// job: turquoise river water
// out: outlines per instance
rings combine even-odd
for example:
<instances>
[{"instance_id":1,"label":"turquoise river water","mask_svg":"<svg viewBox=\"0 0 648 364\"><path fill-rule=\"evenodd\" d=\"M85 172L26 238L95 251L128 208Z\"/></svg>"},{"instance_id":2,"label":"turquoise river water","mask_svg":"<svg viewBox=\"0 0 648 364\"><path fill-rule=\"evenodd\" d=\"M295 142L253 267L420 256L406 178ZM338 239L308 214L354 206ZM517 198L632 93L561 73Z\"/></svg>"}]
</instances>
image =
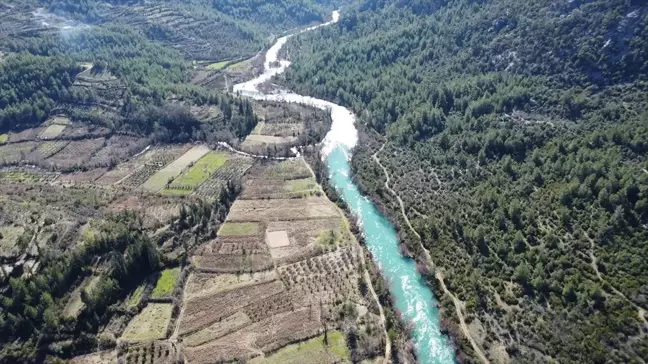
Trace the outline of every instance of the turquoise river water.
<instances>
[{"instance_id":1,"label":"turquoise river water","mask_svg":"<svg viewBox=\"0 0 648 364\"><path fill-rule=\"evenodd\" d=\"M454 351L447 337L441 333L439 315L435 299L424 279L418 272L414 261L401 255L398 246L398 238L393 226L375 207L371 201L363 196L352 180L349 161L353 148L357 142L357 131L354 126L355 117L348 109L327 101L283 91L278 93L265 94L258 91L257 86L285 70L291 64L285 60L277 61L278 52L290 36L286 36L279 39L267 52L264 73L253 80L234 86L234 91L257 100L267 100L300 103L331 111L332 126L323 143L323 150L330 173L330 183L346 203L359 222L365 241L384 277L390 284L390 291L394 298L396 307L403 315L404 319L413 324L413 337L420 362L424 364L455 363ZM336 22L339 18L339 12L334 12L332 21L321 26ZM311 30L318 27L312 27L303 31Z\"/></svg>"}]
</instances>

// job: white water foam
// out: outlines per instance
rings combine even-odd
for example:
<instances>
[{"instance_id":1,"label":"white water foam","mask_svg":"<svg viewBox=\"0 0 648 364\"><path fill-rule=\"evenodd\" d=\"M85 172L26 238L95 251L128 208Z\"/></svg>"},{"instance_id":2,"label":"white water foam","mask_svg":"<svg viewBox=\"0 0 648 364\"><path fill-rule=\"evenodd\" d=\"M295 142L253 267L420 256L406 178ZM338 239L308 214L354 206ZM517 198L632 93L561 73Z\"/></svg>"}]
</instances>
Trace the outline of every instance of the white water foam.
<instances>
[{"instance_id":1,"label":"white water foam","mask_svg":"<svg viewBox=\"0 0 648 364\"><path fill-rule=\"evenodd\" d=\"M321 109L330 111L332 120L331 128L324 139L322 151L324 158L338 146L342 146L348 151L356 146L358 139L358 134L354 125L356 120L355 115L346 108L328 101L284 91L270 94L265 94L258 90L259 85L282 73L290 66L290 62L286 60L278 60L278 53L292 35L288 35L280 38L267 52L265 61L263 74L249 81L233 86L233 90L244 96L259 100L295 103L306 105ZM305 29L296 34L308 31L337 22L340 16L338 11L333 11L332 21ZM345 154L350 158L350 153Z\"/></svg>"}]
</instances>

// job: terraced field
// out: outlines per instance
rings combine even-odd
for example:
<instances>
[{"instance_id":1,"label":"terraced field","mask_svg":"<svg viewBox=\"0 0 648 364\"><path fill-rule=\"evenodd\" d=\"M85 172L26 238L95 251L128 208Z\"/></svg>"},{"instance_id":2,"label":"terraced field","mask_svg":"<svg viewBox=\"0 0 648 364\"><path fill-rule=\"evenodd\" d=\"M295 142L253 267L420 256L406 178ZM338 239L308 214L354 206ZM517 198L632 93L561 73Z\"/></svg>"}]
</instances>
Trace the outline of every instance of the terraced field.
<instances>
[{"instance_id":1,"label":"terraced field","mask_svg":"<svg viewBox=\"0 0 648 364\"><path fill-rule=\"evenodd\" d=\"M346 305L357 306L363 314L355 319L377 325L376 307L359 287L364 278L359 272L361 265L361 250L346 227L343 217L334 204L324 197L307 196L284 199L271 197L292 191L320 190L302 159L277 163L260 163L249 169L242 197L235 202L216 239L199 246L191 260L196 269L189 277L184 292L184 301L177 332L184 345L183 355L190 363L207 363L217 361L242 361L280 363L301 363L307 357L319 363L348 362L350 358L344 335L338 331L329 331L327 345L321 335L325 329L334 330L340 324L336 312Z\"/></svg>"},{"instance_id":2,"label":"terraced field","mask_svg":"<svg viewBox=\"0 0 648 364\"><path fill-rule=\"evenodd\" d=\"M251 167L253 163L252 159L238 155L234 156L231 156L223 166L219 168L203 183L195 190L195 194L197 197L209 200L217 198L222 188L226 185L226 181L240 181L245 172Z\"/></svg>"},{"instance_id":3,"label":"terraced field","mask_svg":"<svg viewBox=\"0 0 648 364\"><path fill-rule=\"evenodd\" d=\"M220 169L229 159L228 154L223 152L209 152L178 177L174 179L172 183L165 187L163 194L178 194L183 195L190 194L199 186L212 176L211 175Z\"/></svg>"},{"instance_id":4,"label":"terraced field","mask_svg":"<svg viewBox=\"0 0 648 364\"><path fill-rule=\"evenodd\" d=\"M142 184L141 189L152 192L157 192L161 190L188 167L200 159L210 151L208 147L201 145L193 147L180 157L162 169L153 174L148 180Z\"/></svg>"},{"instance_id":5,"label":"terraced field","mask_svg":"<svg viewBox=\"0 0 648 364\"><path fill-rule=\"evenodd\" d=\"M172 310L172 305L164 303L149 303L129 324L123 334L121 339L132 341L141 341L159 339L164 338L166 333L167 327L170 322Z\"/></svg>"},{"instance_id":6,"label":"terraced field","mask_svg":"<svg viewBox=\"0 0 648 364\"><path fill-rule=\"evenodd\" d=\"M25 205L24 216L2 216L17 221L28 219L33 209L47 211L50 221L38 224L40 231L32 231L22 226L5 224L0 227L0 252L5 260L12 262L25 250L37 258L38 247L65 246L71 241L90 242L99 237L107 216L125 211L141 211L141 228L151 231L152 240L174 260L182 256L183 242L172 233L183 203L197 201L200 196L215 200L228 181L242 181L243 191L231 207L224 223L215 225L214 232L189 250L191 269L169 266L134 286L123 302L123 314L117 321L108 323L103 332L119 338L126 345L120 353L108 352L74 358L74 362L84 363L117 356L133 363L172 363L182 359L194 363L210 363L216 360L266 360L270 362L294 362L299 355L313 355L314 360L345 362L350 358L339 343L346 341L341 333L340 312L350 305L361 313L349 319L360 327L380 325L375 303L362 291L361 250L348 230L341 212L325 197L302 159L281 162L255 161L249 158L194 145L151 147L132 157L148 141L124 136L10 143L0 146L14 153L19 164L31 153L39 153L40 159L51 163L52 172L38 167L15 166L0 168L0 196L8 195L9 201L2 204L6 211ZM97 264L91 276L75 284L64 304L64 315L73 317L84 312L83 294L92 295L95 286L100 286L101 264ZM189 186L192 196L183 198L150 192L161 191L171 178L171 185ZM54 197L69 203L70 208L52 214L44 207ZM37 269L37 259L32 258L24 264L26 273ZM62 173L57 170L79 164L83 169ZM328 344L323 344L321 336L326 329L331 336ZM113 168L93 166L120 161ZM12 265L4 265L3 275L11 273ZM191 235L183 240L191 245L194 241ZM20 194L22 199L14 202L13 193Z\"/></svg>"},{"instance_id":7,"label":"terraced field","mask_svg":"<svg viewBox=\"0 0 648 364\"><path fill-rule=\"evenodd\" d=\"M115 183L130 188L135 188L141 185L145 182L159 170L178 158L191 148L188 144L183 146L178 146L152 149L132 160L132 162L116 168L119 171L114 178L123 177Z\"/></svg>"},{"instance_id":8,"label":"terraced field","mask_svg":"<svg viewBox=\"0 0 648 364\"><path fill-rule=\"evenodd\" d=\"M228 18L216 13L208 12L189 3L176 4L171 2L166 4L147 3L137 6L113 6L105 12L106 21L117 23L123 23L144 29L156 29L157 32L150 31L152 38L168 46L179 50L187 59L208 60L219 60L232 58L246 53L251 55L257 51L252 43L243 41L257 35L247 33L234 19Z\"/></svg>"}]
</instances>

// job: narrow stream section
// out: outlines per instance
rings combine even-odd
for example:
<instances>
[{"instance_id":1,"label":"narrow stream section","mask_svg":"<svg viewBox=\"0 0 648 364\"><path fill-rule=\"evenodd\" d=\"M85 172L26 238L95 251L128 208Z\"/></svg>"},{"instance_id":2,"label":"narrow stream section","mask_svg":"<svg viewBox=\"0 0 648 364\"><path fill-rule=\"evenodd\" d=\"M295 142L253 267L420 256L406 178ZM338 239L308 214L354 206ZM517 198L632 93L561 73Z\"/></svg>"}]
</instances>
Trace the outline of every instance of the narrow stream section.
<instances>
[{"instance_id":1,"label":"narrow stream section","mask_svg":"<svg viewBox=\"0 0 648 364\"><path fill-rule=\"evenodd\" d=\"M257 86L283 72L291 63L285 60L277 61L279 51L291 35L280 38L267 52L264 73L251 81L235 85L233 90L244 96L259 100L299 103L331 111L332 121L331 129L325 138L323 150L330 173L329 180L358 219L367 245L384 276L390 283L390 290L395 300L396 307L403 315L405 319L413 324L413 338L416 345L418 357L421 363L455 363L454 351L447 337L441 333L438 308L434 297L423 278L418 272L414 261L401 255L398 248L398 237L392 225L375 207L372 202L362 195L352 181L349 163L351 152L358 140L354 114L344 107L327 101L283 91L271 94L265 94L257 90ZM331 22L303 30L302 32L337 22L340 14L335 10Z\"/></svg>"}]
</instances>

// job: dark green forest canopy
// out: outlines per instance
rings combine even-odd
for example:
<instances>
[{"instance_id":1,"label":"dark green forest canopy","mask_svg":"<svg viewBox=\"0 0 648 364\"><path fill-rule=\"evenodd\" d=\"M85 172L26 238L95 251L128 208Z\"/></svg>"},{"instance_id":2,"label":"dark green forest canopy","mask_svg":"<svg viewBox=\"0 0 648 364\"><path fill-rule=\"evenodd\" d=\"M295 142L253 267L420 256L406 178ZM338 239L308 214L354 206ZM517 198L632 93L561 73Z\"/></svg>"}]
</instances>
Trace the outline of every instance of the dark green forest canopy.
<instances>
[{"instance_id":1,"label":"dark green forest canopy","mask_svg":"<svg viewBox=\"0 0 648 364\"><path fill-rule=\"evenodd\" d=\"M446 284L465 303L470 320L485 329L483 348L492 361L504 354L516 362L629 362L648 355L645 311L648 307L648 230L648 78L648 8L643 1L525 1L501 0L479 1L386 1L364 1L346 12L338 24L292 38L284 50L293 62L282 81L291 89L350 106L366 126L352 160L360 186L384 206L400 227L402 237L417 255L416 241L400 217L400 207L384 186L384 175L371 156L387 141L379 156L391 175L391 186L405 202L406 212L436 263L446 271ZM473 351L467 341L461 342L462 357L472 361Z\"/></svg>"}]
</instances>

